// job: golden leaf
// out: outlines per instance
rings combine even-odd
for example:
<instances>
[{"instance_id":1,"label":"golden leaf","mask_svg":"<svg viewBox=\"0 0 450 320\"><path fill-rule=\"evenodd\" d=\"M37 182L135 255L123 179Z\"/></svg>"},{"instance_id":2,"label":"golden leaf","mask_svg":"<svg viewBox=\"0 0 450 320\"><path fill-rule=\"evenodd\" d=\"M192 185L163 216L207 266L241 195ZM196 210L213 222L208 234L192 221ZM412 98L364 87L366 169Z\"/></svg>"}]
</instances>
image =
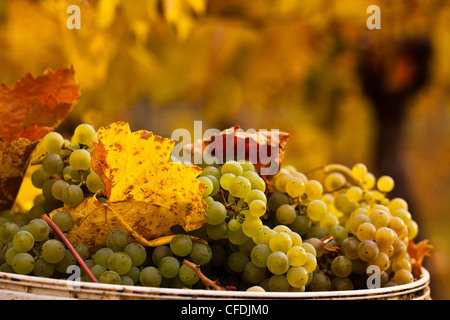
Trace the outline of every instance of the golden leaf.
<instances>
[{"instance_id":1,"label":"golden leaf","mask_svg":"<svg viewBox=\"0 0 450 320\"><path fill-rule=\"evenodd\" d=\"M108 204L103 204L97 201L96 197L88 198L76 208L66 209L74 219L74 226L68 233L69 240L73 243L82 243L91 248L96 248L105 244L106 237L110 230L120 229L127 232L130 236L143 245L152 246L165 242L170 238L157 239L172 234L171 227L179 225L187 231L198 229L205 223L205 214L206 204L202 197L204 185L196 179L202 169L194 166L186 167L181 164L170 162L169 157L174 145L174 141L162 138L146 130L131 133L128 123L122 122L116 122L105 128L100 128L98 132L98 142L92 155L92 168L101 177L104 184Z\"/></svg>"}]
</instances>

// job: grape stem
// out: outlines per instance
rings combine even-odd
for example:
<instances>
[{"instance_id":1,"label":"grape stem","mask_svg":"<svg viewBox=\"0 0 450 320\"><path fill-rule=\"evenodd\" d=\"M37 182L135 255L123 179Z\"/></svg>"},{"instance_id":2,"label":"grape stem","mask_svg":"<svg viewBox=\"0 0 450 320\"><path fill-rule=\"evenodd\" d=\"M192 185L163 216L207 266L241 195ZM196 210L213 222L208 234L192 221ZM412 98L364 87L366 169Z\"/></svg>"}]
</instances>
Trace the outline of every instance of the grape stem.
<instances>
[{"instance_id":1,"label":"grape stem","mask_svg":"<svg viewBox=\"0 0 450 320\"><path fill-rule=\"evenodd\" d=\"M98 283L99 282L96 278L95 276L78 253L70 242L61 230L51 218L46 214L45 214L41 216L41 218L46 221L49 225L61 239L68 249L74 256L75 258L86 273L88 275L92 282Z\"/></svg>"},{"instance_id":2,"label":"grape stem","mask_svg":"<svg viewBox=\"0 0 450 320\"><path fill-rule=\"evenodd\" d=\"M201 271L199 267L199 266L188 260L184 259L182 264L184 264L193 270L201 280L207 289L213 288L214 290L224 291L226 290L233 291L237 289L233 286L228 286L224 287L220 285L219 286L218 280L214 281L206 277Z\"/></svg>"},{"instance_id":3,"label":"grape stem","mask_svg":"<svg viewBox=\"0 0 450 320\"><path fill-rule=\"evenodd\" d=\"M322 242L324 250L330 252L336 253L340 253L341 252L341 248L337 246L334 246L334 248L330 248L326 246L326 244L334 239L333 235L328 237L322 240Z\"/></svg>"}]
</instances>

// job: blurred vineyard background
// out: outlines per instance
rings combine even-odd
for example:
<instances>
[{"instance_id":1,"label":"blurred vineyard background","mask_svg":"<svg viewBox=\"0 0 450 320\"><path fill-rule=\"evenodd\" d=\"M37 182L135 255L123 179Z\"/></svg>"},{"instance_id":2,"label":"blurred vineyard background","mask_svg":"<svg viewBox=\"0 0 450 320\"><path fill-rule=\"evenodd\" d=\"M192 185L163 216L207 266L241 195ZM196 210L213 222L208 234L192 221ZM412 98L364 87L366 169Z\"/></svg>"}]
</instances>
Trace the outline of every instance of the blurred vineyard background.
<instances>
[{"instance_id":1,"label":"blurred vineyard background","mask_svg":"<svg viewBox=\"0 0 450 320\"><path fill-rule=\"evenodd\" d=\"M436 299L450 299L450 58L450 2L438 0L419 1L345 0L338 1L256 0L249 1L233 0L69 0L0 0L0 82L10 86L28 72L38 77L48 67L55 69L73 65L82 90L82 96L67 120L58 128L59 132L71 132L78 123L87 122L97 127L119 120L129 121L132 130L147 129L167 138L177 127L193 131L194 120L203 120L203 130L210 128L224 129L239 124L244 129L275 128L291 133L284 162L306 171L336 161L348 165L363 161L375 175L390 174L397 182L393 196L401 196L409 202L413 217L420 225L418 240L428 238L435 247L432 257L426 259L425 265L432 273L432 296ZM373 4L381 7L381 30L370 30L366 27L367 7ZM69 30L66 26L68 5L77 4L81 10L81 30Z\"/></svg>"}]
</instances>

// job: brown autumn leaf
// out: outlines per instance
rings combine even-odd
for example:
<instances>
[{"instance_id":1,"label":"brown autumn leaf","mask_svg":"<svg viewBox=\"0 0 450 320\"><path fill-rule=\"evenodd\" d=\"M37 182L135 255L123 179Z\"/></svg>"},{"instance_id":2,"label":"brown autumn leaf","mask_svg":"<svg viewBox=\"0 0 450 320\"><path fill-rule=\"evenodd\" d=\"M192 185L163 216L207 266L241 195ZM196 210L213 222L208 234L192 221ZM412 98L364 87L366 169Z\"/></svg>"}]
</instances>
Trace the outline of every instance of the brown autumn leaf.
<instances>
[{"instance_id":1,"label":"brown autumn leaf","mask_svg":"<svg viewBox=\"0 0 450 320\"><path fill-rule=\"evenodd\" d=\"M63 208L70 213L74 221L74 225L68 233L69 240L74 244L81 243L87 246L92 250L105 245L106 237L110 230L120 229L127 232L133 239L146 246L153 246L170 241L171 228L178 224L187 231L195 230L203 225L206 219L206 205L202 196L204 185L196 179L202 169L194 166L187 167L181 164L168 161L175 141L163 138L145 130L131 132L128 123L116 122L107 127L98 129L98 143L94 143L95 148L92 154L92 168L101 178L105 186L107 204L99 203L95 196L85 199L77 208Z\"/></svg>"},{"instance_id":2,"label":"brown autumn leaf","mask_svg":"<svg viewBox=\"0 0 450 320\"><path fill-rule=\"evenodd\" d=\"M417 243L416 243L411 239L408 246L408 253L411 259L412 271L413 276L417 279L421 277L422 271L422 266L423 260L426 256L430 256L433 246L429 244L429 239L425 239Z\"/></svg>"},{"instance_id":3,"label":"brown autumn leaf","mask_svg":"<svg viewBox=\"0 0 450 320\"><path fill-rule=\"evenodd\" d=\"M12 89L2 84L0 88L0 210L11 208L17 195L29 162L32 153L41 138L47 133L53 130L69 113L80 94L80 86L75 82L74 71L72 67L67 69L47 70L43 74L35 79L30 73L16 83Z\"/></svg>"},{"instance_id":4,"label":"brown autumn leaf","mask_svg":"<svg viewBox=\"0 0 450 320\"><path fill-rule=\"evenodd\" d=\"M255 167L261 175L269 179L278 172L284 157L285 146L291 134L276 130L243 131L240 126L236 125L210 137L199 140L194 143L185 146L184 151L190 152L192 155L196 154L211 155L216 157L223 164L229 155L238 155L238 159L246 159L253 163Z\"/></svg>"}]
</instances>

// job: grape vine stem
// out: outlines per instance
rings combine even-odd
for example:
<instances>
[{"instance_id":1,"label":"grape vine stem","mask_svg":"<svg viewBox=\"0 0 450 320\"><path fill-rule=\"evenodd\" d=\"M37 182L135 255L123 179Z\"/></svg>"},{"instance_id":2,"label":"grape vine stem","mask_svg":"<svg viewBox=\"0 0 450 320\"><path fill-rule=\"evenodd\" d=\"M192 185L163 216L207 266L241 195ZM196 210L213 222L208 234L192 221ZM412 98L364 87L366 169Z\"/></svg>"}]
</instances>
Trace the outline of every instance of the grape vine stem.
<instances>
[{"instance_id":1,"label":"grape vine stem","mask_svg":"<svg viewBox=\"0 0 450 320\"><path fill-rule=\"evenodd\" d=\"M46 214L45 214L41 216L41 218L46 221L49 225L55 232L63 242L71 253L73 254L75 258L86 273L88 275L92 282L98 283L99 282L96 278L95 276L78 253L70 242L61 230L51 218Z\"/></svg>"},{"instance_id":2,"label":"grape vine stem","mask_svg":"<svg viewBox=\"0 0 450 320\"><path fill-rule=\"evenodd\" d=\"M201 271L199 267L199 266L188 260L184 259L183 263L194 271L203 283L207 289L213 288L213 289L221 291L228 290L236 290L236 288L232 286L228 286L224 287L220 285L219 285L218 281L214 281L206 277Z\"/></svg>"}]
</instances>

